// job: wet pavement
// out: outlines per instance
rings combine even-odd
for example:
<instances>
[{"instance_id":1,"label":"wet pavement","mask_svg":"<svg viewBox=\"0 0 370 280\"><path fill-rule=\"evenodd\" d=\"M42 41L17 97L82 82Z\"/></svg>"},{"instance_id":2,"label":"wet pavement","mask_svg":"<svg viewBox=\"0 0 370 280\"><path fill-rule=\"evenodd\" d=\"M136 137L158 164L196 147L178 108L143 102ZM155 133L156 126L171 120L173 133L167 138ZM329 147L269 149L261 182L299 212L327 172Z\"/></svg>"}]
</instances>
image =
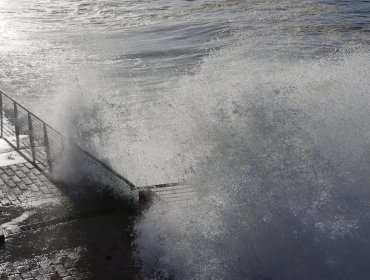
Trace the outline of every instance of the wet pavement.
<instances>
[{"instance_id":1,"label":"wet pavement","mask_svg":"<svg viewBox=\"0 0 370 280\"><path fill-rule=\"evenodd\" d=\"M23 163L0 167L0 205L5 206L25 204L29 204L34 201L39 203L43 200L61 197L61 191L53 184L49 181L45 175L44 175L30 163Z\"/></svg>"},{"instance_id":2,"label":"wet pavement","mask_svg":"<svg viewBox=\"0 0 370 280\"><path fill-rule=\"evenodd\" d=\"M139 279L138 270L133 260L132 253L132 225L137 214L136 209L127 201L114 195L110 189L82 180L79 184L69 185L53 182L32 164L18 159L15 165L10 161L0 166L0 229L5 236L5 244L0 245L0 279Z\"/></svg>"}]
</instances>

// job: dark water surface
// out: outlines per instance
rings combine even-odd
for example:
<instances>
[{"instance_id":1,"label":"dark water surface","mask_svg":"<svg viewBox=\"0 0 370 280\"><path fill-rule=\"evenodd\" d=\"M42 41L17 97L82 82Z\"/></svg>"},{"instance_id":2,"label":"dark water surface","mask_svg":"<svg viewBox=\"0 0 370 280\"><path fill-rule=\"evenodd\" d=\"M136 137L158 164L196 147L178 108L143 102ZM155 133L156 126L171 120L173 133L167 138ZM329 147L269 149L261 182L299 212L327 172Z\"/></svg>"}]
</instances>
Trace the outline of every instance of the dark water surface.
<instances>
[{"instance_id":1,"label":"dark water surface","mask_svg":"<svg viewBox=\"0 0 370 280\"><path fill-rule=\"evenodd\" d=\"M349 47L367 46L369 42L370 6L368 1L168 1L38 1L7 1L3 0L0 8L1 46L1 82L7 91L31 104L35 103L34 98L46 96L46 100L59 93L57 88L62 82L85 73L87 69L94 69L100 80L110 86L106 91L107 98L114 89L124 98L128 91L138 94L170 79L196 70L204 57L214 50L231 46L238 45L246 51L263 55L287 53L297 57L313 57Z\"/></svg>"}]
</instances>

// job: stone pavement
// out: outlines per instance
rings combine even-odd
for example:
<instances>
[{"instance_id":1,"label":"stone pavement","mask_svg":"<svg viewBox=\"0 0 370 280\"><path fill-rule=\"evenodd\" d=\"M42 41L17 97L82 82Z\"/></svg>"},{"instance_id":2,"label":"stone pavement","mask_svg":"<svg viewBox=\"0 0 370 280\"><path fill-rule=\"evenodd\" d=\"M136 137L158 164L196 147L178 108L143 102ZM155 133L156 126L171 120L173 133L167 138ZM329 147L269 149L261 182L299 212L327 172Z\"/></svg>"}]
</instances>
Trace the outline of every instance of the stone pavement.
<instances>
[{"instance_id":1,"label":"stone pavement","mask_svg":"<svg viewBox=\"0 0 370 280\"><path fill-rule=\"evenodd\" d=\"M4 206L17 205L24 203L28 203L32 201L39 201L44 199L48 199L61 196L61 191L53 184L37 169L30 163L23 163L0 167L0 205Z\"/></svg>"},{"instance_id":2,"label":"stone pavement","mask_svg":"<svg viewBox=\"0 0 370 280\"><path fill-rule=\"evenodd\" d=\"M20 261L8 262L0 264L0 279L71 279L87 279L89 276L89 272L84 269L84 265L81 266L80 261L82 248L77 248L73 250L62 250L57 253L41 255L30 259L25 259Z\"/></svg>"},{"instance_id":3,"label":"stone pavement","mask_svg":"<svg viewBox=\"0 0 370 280\"><path fill-rule=\"evenodd\" d=\"M30 163L23 160L7 156L10 160L0 161L0 229L5 235L5 245L0 245L0 279L97 279L140 279L137 268L132 257L132 225L136 216L136 210L125 201L113 195L108 189L84 182L72 186L57 184L48 179L43 173ZM3 153L13 152L6 149Z\"/></svg>"}]
</instances>

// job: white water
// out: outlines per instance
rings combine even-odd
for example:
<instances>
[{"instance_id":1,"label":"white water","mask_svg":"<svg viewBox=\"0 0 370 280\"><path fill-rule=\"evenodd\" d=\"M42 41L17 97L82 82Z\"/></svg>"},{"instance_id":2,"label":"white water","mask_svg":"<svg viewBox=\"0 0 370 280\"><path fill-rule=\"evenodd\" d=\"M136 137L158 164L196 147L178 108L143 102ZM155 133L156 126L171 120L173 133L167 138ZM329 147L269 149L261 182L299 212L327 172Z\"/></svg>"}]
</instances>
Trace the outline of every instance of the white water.
<instances>
[{"instance_id":1,"label":"white water","mask_svg":"<svg viewBox=\"0 0 370 280\"><path fill-rule=\"evenodd\" d=\"M173 88L170 103L179 118L173 121L189 134L183 152L193 159L195 173L189 182L198 192L198 200L180 204L158 203L146 212L136 225L138 256L142 261L148 279L173 276L177 279L365 279L370 275L369 258L370 172L370 109L369 78L370 57L368 53L337 54L318 60L305 60L294 62L270 58L256 59L243 56L239 48L218 53L207 59L197 75L183 78Z\"/></svg>"},{"instance_id":2,"label":"white water","mask_svg":"<svg viewBox=\"0 0 370 280\"><path fill-rule=\"evenodd\" d=\"M177 204L156 203L136 223L136 257L148 279L159 278L164 275L180 279L368 279L370 250L369 204L370 198L369 171L370 111L369 2L365 0L351 1L291 1L222 0L218 1L105 1L74 0L48 1L0 0L0 63L0 82L4 90L52 123L75 137L79 142L138 185L163 183L185 179L197 192L198 200Z\"/></svg>"}]
</instances>

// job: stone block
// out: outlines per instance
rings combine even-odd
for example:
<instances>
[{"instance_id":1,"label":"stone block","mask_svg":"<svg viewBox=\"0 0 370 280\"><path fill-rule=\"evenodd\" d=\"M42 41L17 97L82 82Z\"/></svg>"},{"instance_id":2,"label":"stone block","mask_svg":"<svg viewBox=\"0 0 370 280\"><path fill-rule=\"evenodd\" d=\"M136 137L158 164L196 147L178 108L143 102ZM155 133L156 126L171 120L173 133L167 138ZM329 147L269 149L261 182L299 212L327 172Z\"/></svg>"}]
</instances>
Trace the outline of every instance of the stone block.
<instances>
[{"instance_id":1,"label":"stone block","mask_svg":"<svg viewBox=\"0 0 370 280\"><path fill-rule=\"evenodd\" d=\"M11 176L15 175L14 174L13 170L12 170L8 168L4 170L6 175Z\"/></svg>"},{"instance_id":2,"label":"stone block","mask_svg":"<svg viewBox=\"0 0 370 280\"><path fill-rule=\"evenodd\" d=\"M41 175L41 173L38 169L34 168L35 169L32 169L33 174L37 175Z\"/></svg>"},{"instance_id":3,"label":"stone block","mask_svg":"<svg viewBox=\"0 0 370 280\"><path fill-rule=\"evenodd\" d=\"M26 178L23 179L23 182L27 185L29 185L33 183L30 179L26 177Z\"/></svg>"},{"instance_id":4,"label":"stone block","mask_svg":"<svg viewBox=\"0 0 370 280\"><path fill-rule=\"evenodd\" d=\"M39 179L41 182L47 182L48 180L45 176L41 175L40 174Z\"/></svg>"},{"instance_id":5,"label":"stone block","mask_svg":"<svg viewBox=\"0 0 370 280\"><path fill-rule=\"evenodd\" d=\"M22 181L19 177L14 175L12 178L12 181L16 183L18 183Z\"/></svg>"},{"instance_id":6,"label":"stone block","mask_svg":"<svg viewBox=\"0 0 370 280\"><path fill-rule=\"evenodd\" d=\"M18 169L17 165L11 165L9 166L12 171L14 172L18 170Z\"/></svg>"},{"instance_id":7,"label":"stone block","mask_svg":"<svg viewBox=\"0 0 370 280\"><path fill-rule=\"evenodd\" d=\"M33 181L37 179L36 175L35 175L31 172L32 173L28 173L28 178L29 178Z\"/></svg>"},{"instance_id":8,"label":"stone block","mask_svg":"<svg viewBox=\"0 0 370 280\"><path fill-rule=\"evenodd\" d=\"M32 183L34 184L29 185L29 188L34 192L38 192L39 190L39 188L35 185L37 184Z\"/></svg>"},{"instance_id":9,"label":"stone block","mask_svg":"<svg viewBox=\"0 0 370 280\"><path fill-rule=\"evenodd\" d=\"M27 185L23 182L21 182L17 184L18 188L22 190L23 191L24 191L28 189Z\"/></svg>"},{"instance_id":10,"label":"stone block","mask_svg":"<svg viewBox=\"0 0 370 280\"><path fill-rule=\"evenodd\" d=\"M9 180L10 177L6 174L5 173L0 175L1 178L0 179L3 181Z\"/></svg>"},{"instance_id":11,"label":"stone block","mask_svg":"<svg viewBox=\"0 0 370 280\"><path fill-rule=\"evenodd\" d=\"M25 173L24 174L21 170L17 170L16 172L15 170L15 174L20 178L24 178L26 176Z\"/></svg>"},{"instance_id":12,"label":"stone block","mask_svg":"<svg viewBox=\"0 0 370 280\"><path fill-rule=\"evenodd\" d=\"M33 169L34 167L31 163L27 162L23 164L30 169Z\"/></svg>"},{"instance_id":13,"label":"stone block","mask_svg":"<svg viewBox=\"0 0 370 280\"><path fill-rule=\"evenodd\" d=\"M16 183L12 182L14 181L8 180L10 181L6 181L6 185L11 188L13 188L17 186Z\"/></svg>"},{"instance_id":14,"label":"stone block","mask_svg":"<svg viewBox=\"0 0 370 280\"><path fill-rule=\"evenodd\" d=\"M31 172L31 170L25 166L21 166L20 168L22 171L22 172L26 174Z\"/></svg>"},{"instance_id":15,"label":"stone block","mask_svg":"<svg viewBox=\"0 0 370 280\"><path fill-rule=\"evenodd\" d=\"M33 182L40 188L44 186L44 185L45 184L39 181L35 181L37 182Z\"/></svg>"},{"instance_id":16,"label":"stone block","mask_svg":"<svg viewBox=\"0 0 370 280\"><path fill-rule=\"evenodd\" d=\"M23 193L20 189L16 187L17 188L13 188L12 191L14 194L14 195L18 196L22 194ZM1 195L0 197L1 199Z\"/></svg>"}]
</instances>

